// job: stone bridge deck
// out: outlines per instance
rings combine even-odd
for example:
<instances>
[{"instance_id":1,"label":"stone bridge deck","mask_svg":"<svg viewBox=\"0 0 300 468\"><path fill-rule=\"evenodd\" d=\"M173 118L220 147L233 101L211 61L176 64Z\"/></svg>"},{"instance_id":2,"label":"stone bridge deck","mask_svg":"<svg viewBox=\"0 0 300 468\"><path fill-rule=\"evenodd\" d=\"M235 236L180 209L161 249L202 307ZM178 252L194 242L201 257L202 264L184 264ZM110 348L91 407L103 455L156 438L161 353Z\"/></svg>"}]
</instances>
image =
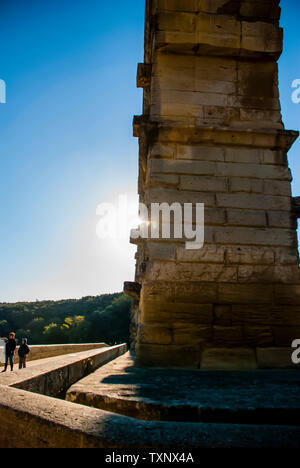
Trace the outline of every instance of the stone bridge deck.
<instances>
[{"instance_id":1,"label":"stone bridge deck","mask_svg":"<svg viewBox=\"0 0 300 468\"><path fill-rule=\"evenodd\" d=\"M30 363L28 369L0 375L0 414L1 426L6 428L0 432L0 448L80 448L173 449L180 450L208 448L260 448L298 448L300 444L300 429L297 419L299 415L299 400L298 393L300 374L292 371L279 372L209 373L176 369L143 369L134 367L130 354L118 358L73 386L67 396L72 402L47 396L56 395L64 381L63 389L84 376L86 371L93 371L93 365L97 367L106 361L102 358L112 359L124 351L123 346L102 349ZM74 391L80 389L80 395L89 395L102 402L104 409L94 408L78 403ZM255 412L255 404L259 409L262 404L269 408L274 418ZM211 415L207 408L216 408ZM40 379L44 382L44 387L39 387ZM251 411L256 417L250 418ZM118 406L113 406L118 398Z\"/></svg>"},{"instance_id":2,"label":"stone bridge deck","mask_svg":"<svg viewBox=\"0 0 300 468\"><path fill-rule=\"evenodd\" d=\"M247 424L261 424L300 425L300 374L297 370L251 371L200 371L180 369L153 368L151 369L135 367L134 360L131 355L127 353L102 367L87 377L73 385L68 391L66 396L66 400L145 420L161 420L168 421Z\"/></svg>"}]
</instances>

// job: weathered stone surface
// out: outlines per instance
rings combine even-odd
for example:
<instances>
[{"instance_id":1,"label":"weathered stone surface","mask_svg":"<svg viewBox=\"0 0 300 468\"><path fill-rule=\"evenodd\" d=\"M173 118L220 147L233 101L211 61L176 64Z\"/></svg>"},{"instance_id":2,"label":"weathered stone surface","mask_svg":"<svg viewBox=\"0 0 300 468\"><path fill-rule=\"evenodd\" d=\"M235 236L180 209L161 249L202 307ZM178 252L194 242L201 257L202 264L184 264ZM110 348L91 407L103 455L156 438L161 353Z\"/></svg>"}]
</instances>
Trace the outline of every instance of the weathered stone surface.
<instances>
[{"instance_id":1,"label":"weathered stone surface","mask_svg":"<svg viewBox=\"0 0 300 468\"><path fill-rule=\"evenodd\" d=\"M62 356L58 356L39 360L28 363L28 368L0 374L0 385L4 385L32 392L55 397L65 391L74 383L103 365L127 351L127 345L119 345L112 347L106 347Z\"/></svg>"},{"instance_id":2,"label":"weathered stone surface","mask_svg":"<svg viewBox=\"0 0 300 468\"><path fill-rule=\"evenodd\" d=\"M285 368L283 369L291 368L295 369L296 365L292 363L291 355L292 355L290 348L277 348L273 347L265 348L260 348L258 347L256 351L258 364L258 369L274 369Z\"/></svg>"},{"instance_id":3,"label":"weathered stone surface","mask_svg":"<svg viewBox=\"0 0 300 468\"><path fill-rule=\"evenodd\" d=\"M124 285L124 293L132 297L136 300L139 301L140 297L141 286L139 283L135 282L125 282Z\"/></svg>"},{"instance_id":4,"label":"weathered stone surface","mask_svg":"<svg viewBox=\"0 0 300 468\"><path fill-rule=\"evenodd\" d=\"M242 347L242 348L229 349L227 348L214 348L208 349L203 352L201 364L201 369L206 370L237 370L235 369L245 370L256 369L257 367L254 351L249 348Z\"/></svg>"},{"instance_id":5,"label":"weathered stone surface","mask_svg":"<svg viewBox=\"0 0 300 468\"><path fill-rule=\"evenodd\" d=\"M66 355L72 353L77 353L95 349L107 347L107 344L103 343L88 343L86 344L73 344L51 345L31 345L30 348L31 351L27 358L27 361L34 361L53 357ZM17 365L19 359L18 358L18 346L15 355L14 361ZM0 363L0 368L4 365Z\"/></svg>"},{"instance_id":6,"label":"weathered stone surface","mask_svg":"<svg viewBox=\"0 0 300 468\"><path fill-rule=\"evenodd\" d=\"M282 31L279 25L280 10L278 0L249 1L203 0L148 0L146 14L145 66L151 72L151 80L144 91L143 116L134 119L134 134L140 137L140 173L139 192L141 201L149 206L153 203L205 204L204 247L196 251L186 249L185 237L176 238L171 228L169 239L148 239L138 242L136 280L142 284L141 298L133 318L140 326L140 335L135 341L138 361L150 365L156 363L166 366L168 362L184 364L178 347L193 344L188 365L198 365L200 351L216 347L232 349L244 347L248 354L257 347L288 346L293 326L297 332L300 281L297 236L298 205L291 195L292 176L288 164L287 154L299 133L285 130L281 115L278 85L278 59L282 50ZM160 228L165 228L169 222L165 218L160 221ZM195 216L188 223L195 229Z\"/></svg>"},{"instance_id":7,"label":"weathered stone surface","mask_svg":"<svg viewBox=\"0 0 300 468\"><path fill-rule=\"evenodd\" d=\"M240 246L227 246L226 249L226 261L231 264L244 264L267 265L271 265L275 263L275 250L268 247Z\"/></svg>"},{"instance_id":8,"label":"weathered stone surface","mask_svg":"<svg viewBox=\"0 0 300 468\"><path fill-rule=\"evenodd\" d=\"M188 324L203 325L210 325L212 322L213 314L212 316L213 308L213 304L201 304L188 302L184 303L176 302L176 303L162 300L158 302L149 300L147 300L142 308L141 316L140 317L141 321L150 323L159 320L161 324L167 323L171 327L172 323L177 320Z\"/></svg>"},{"instance_id":9,"label":"weathered stone surface","mask_svg":"<svg viewBox=\"0 0 300 468\"><path fill-rule=\"evenodd\" d=\"M149 324L140 324L138 328L138 341L142 344L152 344L167 345L172 343L172 339L171 328L164 327L159 324Z\"/></svg>"},{"instance_id":10,"label":"weathered stone surface","mask_svg":"<svg viewBox=\"0 0 300 468\"><path fill-rule=\"evenodd\" d=\"M269 432L273 432L274 424L298 424L299 400L297 390L300 374L294 371L278 371L268 372L251 370L242 372L230 371L224 372L153 368L152 370L136 367L133 359L127 355L109 364L72 386L67 393L67 400L143 420L170 421L180 421L180 427L184 425L183 421L198 421L200 427L207 422L219 424L229 422L234 425L240 422L255 424L271 424ZM173 384L180 381L180 385Z\"/></svg>"}]
</instances>

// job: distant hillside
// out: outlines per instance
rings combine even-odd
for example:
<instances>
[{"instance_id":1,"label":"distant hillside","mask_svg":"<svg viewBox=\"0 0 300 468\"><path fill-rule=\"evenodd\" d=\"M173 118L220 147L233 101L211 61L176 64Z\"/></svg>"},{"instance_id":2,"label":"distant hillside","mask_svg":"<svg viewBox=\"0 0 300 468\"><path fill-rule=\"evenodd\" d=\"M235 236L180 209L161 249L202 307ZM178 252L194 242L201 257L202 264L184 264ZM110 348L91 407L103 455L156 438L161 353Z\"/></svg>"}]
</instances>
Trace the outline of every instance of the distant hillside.
<instances>
[{"instance_id":1,"label":"distant hillside","mask_svg":"<svg viewBox=\"0 0 300 468\"><path fill-rule=\"evenodd\" d=\"M77 300L45 301L30 303L0 303L0 337L6 337L10 331L15 332L18 342L23 337L27 338L30 344L50 344L96 342L106 342L110 344L128 342L129 338L130 308L132 300L120 292L93 297L87 297Z\"/></svg>"}]
</instances>

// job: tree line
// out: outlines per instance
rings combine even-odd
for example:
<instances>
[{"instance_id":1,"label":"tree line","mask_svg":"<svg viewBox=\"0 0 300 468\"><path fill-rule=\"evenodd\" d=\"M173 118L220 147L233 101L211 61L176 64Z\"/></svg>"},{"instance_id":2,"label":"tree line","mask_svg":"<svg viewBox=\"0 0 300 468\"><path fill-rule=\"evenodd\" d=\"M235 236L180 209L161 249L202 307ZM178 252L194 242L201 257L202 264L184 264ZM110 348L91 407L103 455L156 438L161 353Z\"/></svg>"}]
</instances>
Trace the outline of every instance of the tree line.
<instances>
[{"instance_id":1,"label":"tree line","mask_svg":"<svg viewBox=\"0 0 300 468\"><path fill-rule=\"evenodd\" d=\"M0 303L0 337L7 337L10 332L15 332L19 344L22 338L27 338L30 344L54 344L100 342L111 344L129 342L129 334L131 299L120 292L115 294L107 294L94 297L87 297L77 300L73 299L57 301L39 301L27 303Z\"/></svg>"}]
</instances>

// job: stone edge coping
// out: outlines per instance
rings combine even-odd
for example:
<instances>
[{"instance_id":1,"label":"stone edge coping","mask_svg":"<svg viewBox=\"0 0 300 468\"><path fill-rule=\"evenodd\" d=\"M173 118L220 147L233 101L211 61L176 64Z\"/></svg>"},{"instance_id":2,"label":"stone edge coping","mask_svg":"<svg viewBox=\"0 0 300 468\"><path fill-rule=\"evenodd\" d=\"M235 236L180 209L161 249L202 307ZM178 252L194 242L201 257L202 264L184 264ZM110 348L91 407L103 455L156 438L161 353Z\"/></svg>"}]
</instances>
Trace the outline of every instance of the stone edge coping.
<instances>
[{"instance_id":1,"label":"stone edge coping","mask_svg":"<svg viewBox=\"0 0 300 468\"><path fill-rule=\"evenodd\" d=\"M77 343L57 344L50 344L34 345L30 345L30 348L36 349L37 348L64 348L71 347L98 346L99 348L104 347L109 347L109 345L103 342L99 342L101 343ZM19 347L19 345L18 345L16 349L20 348Z\"/></svg>"},{"instance_id":2,"label":"stone edge coping","mask_svg":"<svg viewBox=\"0 0 300 468\"><path fill-rule=\"evenodd\" d=\"M21 385L28 381L32 381L44 375L50 374L53 372L67 367L78 362L112 351L118 348L121 349L127 345L116 345L118 346L100 348L66 355L49 358L41 359L38 365L36 360L34 366L12 372L8 369L6 374L0 374L0 385L13 386Z\"/></svg>"},{"instance_id":3,"label":"stone edge coping","mask_svg":"<svg viewBox=\"0 0 300 468\"><path fill-rule=\"evenodd\" d=\"M300 437L300 428L260 425L244 425L181 423L178 431L178 423L166 422L139 421L125 416L115 415L102 410L92 408L0 385L0 413L1 425L7 429L0 432L0 448L145 448L176 448L177 450L191 448L244 447L299 447Z\"/></svg>"},{"instance_id":4,"label":"stone edge coping","mask_svg":"<svg viewBox=\"0 0 300 468\"><path fill-rule=\"evenodd\" d=\"M109 347L109 345L105 343L69 343L67 344L61 344L39 345L30 345L31 353L27 357L27 362L30 362L40 360L46 358L56 357L72 353L88 351L88 350L97 349L105 347ZM18 345L16 349L15 356L15 364L19 362L19 357L17 353L20 346ZM0 361L0 368L4 367L4 363ZM87 348L85 349L81 349L81 351L77 351L76 348ZM47 354L51 354L47 356L43 356L43 354ZM61 353L64 348L65 352ZM40 352L41 356L38 356Z\"/></svg>"}]
</instances>

